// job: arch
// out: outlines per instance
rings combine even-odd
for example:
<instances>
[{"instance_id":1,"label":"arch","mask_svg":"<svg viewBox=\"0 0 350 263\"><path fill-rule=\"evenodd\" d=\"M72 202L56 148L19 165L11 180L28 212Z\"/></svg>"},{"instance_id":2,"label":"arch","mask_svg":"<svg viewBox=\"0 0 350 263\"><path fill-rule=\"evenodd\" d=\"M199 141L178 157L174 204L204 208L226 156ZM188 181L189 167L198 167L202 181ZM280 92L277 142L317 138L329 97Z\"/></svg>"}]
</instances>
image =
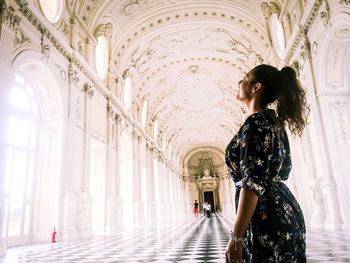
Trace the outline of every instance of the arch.
<instances>
[{"instance_id":1,"label":"arch","mask_svg":"<svg viewBox=\"0 0 350 263\"><path fill-rule=\"evenodd\" d=\"M334 41L338 43L350 43L350 37L348 33L348 38L342 39L335 33L343 29L347 31L350 26L350 22L348 18L348 14L344 13L339 13L333 16L332 26L325 36L319 47L317 47L317 50L320 50L320 54L319 59L317 65L317 72L319 72L319 87L327 87L331 88L328 81L328 84L327 81L328 72L334 71L334 65L328 63L327 59L332 51L332 47L331 46ZM345 78L349 77L348 76L345 71L346 67L345 66L346 62L349 61L349 57L350 49L349 44L346 48L345 56L339 56L342 60L336 65L343 67L339 70L343 73L344 87L347 82L348 86L350 84L350 80ZM333 86L332 88L340 88L337 86ZM332 83L335 85L339 85L336 83Z\"/></svg>"},{"instance_id":2,"label":"arch","mask_svg":"<svg viewBox=\"0 0 350 263\"><path fill-rule=\"evenodd\" d=\"M183 159L183 163L186 164L188 163L188 161L195 153L203 151L210 151L216 153L218 155L223 157L223 159L225 155L223 151L217 148L209 146L205 146L201 147L197 147L188 151L185 155Z\"/></svg>"},{"instance_id":3,"label":"arch","mask_svg":"<svg viewBox=\"0 0 350 263\"><path fill-rule=\"evenodd\" d=\"M184 168L184 173L187 174L188 174L188 162L192 156L199 152L206 151L213 152L219 156L222 156L223 160L225 155L224 152L217 148L209 146L205 146L201 147L195 148L189 151L188 152L183 158L182 165L183 163L182 167Z\"/></svg>"},{"instance_id":4,"label":"arch","mask_svg":"<svg viewBox=\"0 0 350 263\"><path fill-rule=\"evenodd\" d=\"M12 63L13 72L19 70L25 73L26 76L32 79L35 86L37 87L36 92L39 97L40 109L45 119L50 118L63 118L65 112L64 111L63 90L59 87L64 85L58 72L52 71L49 67L49 65L45 64L41 61L41 54L35 51L31 50L24 50L16 55ZM47 99L48 101L45 103L43 102Z\"/></svg>"},{"instance_id":5,"label":"arch","mask_svg":"<svg viewBox=\"0 0 350 263\"><path fill-rule=\"evenodd\" d=\"M332 182L329 183L336 193L337 200L333 205L340 208L341 218L344 229L350 226L350 204L345 202L350 192L350 181L347 175L350 171L350 167L346 156L350 153L348 145L349 132L350 124L349 120L350 90L350 80L348 72L350 57L350 35L349 30L350 26L349 15L341 8L333 11L336 13L332 16L330 28L316 47L316 53L319 53L316 63L317 92L321 106L322 116L328 126L323 128L325 128L326 137L330 159L329 164L331 167L331 173ZM325 197L328 193L322 193ZM333 227L338 227L335 223Z\"/></svg>"},{"instance_id":6,"label":"arch","mask_svg":"<svg viewBox=\"0 0 350 263\"><path fill-rule=\"evenodd\" d=\"M13 85L10 90L25 88L31 98L37 102L37 113L33 112L36 118L28 118L23 115L17 115L9 105L7 114L8 120L6 129L11 129L10 117L11 119L25 120L31 127L35 127L34 133L31 129L25 129L21 130L21 134L31 136L30 148L22 148L21 153L24 161L28 163L27 168L23 173L9 173L7 177L11 180L20 174L27 181L24 192L20 192L10 188L7 197L9 204L14 197L24 204L22 211L22 222L27 225L29 230L26 234L24 230L17 232L18 240L12 239L9 245L15 245L40 241L51 232L54 226L58 226L60 189L61 166L63 131L63 115L62 98L59 86L59 82L54 73L43 63L37 58L41 55L32 51L24 51L17 55L12 63L12 80ZM8 143L5 147L10 151L5 154L8 159L11 153L13 157L16 150ZM9 167L11 163L6 163L5 166ZM10 211L8 209L5 214Z\"/></svg>"}]
</instances>

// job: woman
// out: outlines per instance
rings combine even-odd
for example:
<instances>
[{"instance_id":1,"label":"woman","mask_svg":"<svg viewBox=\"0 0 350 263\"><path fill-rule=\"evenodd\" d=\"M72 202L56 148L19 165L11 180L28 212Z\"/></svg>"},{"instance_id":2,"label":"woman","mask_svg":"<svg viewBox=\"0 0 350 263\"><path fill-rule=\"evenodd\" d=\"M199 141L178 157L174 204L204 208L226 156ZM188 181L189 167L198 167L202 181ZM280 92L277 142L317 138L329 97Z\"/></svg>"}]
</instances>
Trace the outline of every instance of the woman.
<instances>
[{"instance_id":1,"label":"woman","mask_svg":"<svg viewBox=\"0 0 350 263\"><path fill-rule=\"evenodd\" d=\"M230 232L230 238L225 251L226 262L262 263L267 262L306 262L305 249L305 226L302 212L296 200L286 185L282 182L288 178L291 167L291 161L289 144L285 126L289 128L292 134L301 136L302 132L306 125L309 109L306 104L305 93L297 80L295 71L289 67L285 67L280 71L270 65L259 65L252 69L239 83L237 98L245 104L250 115L226 148L226 162L236 187L236 219ZM270 103L275 103L276 111L266 108Z\"/></svg>"},{"instance_id":2,"label":"woman","mask_svg":"<svg viewBox=\"0 0 350 263\"><path fill-rule=\"evenodd\" d=\"M197 200L195 200L194 205L194 214L195 218L198 218L199 210L199 202L198 204Z\"/></svg>"}]
</instances>

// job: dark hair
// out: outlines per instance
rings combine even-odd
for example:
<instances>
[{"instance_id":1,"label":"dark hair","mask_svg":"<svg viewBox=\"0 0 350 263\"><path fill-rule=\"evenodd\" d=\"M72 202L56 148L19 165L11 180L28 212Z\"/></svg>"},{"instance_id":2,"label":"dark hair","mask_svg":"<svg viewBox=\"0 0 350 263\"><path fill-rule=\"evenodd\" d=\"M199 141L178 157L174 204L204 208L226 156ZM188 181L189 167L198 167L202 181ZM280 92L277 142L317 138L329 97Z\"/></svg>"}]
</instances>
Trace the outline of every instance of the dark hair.
<instances>
[{"instance_id":1,"label":"dark hair","mask_svg":"<svg viewBox=\"0 0 350 263\"><path fill-rule=\"evenodd\" d=\"M306 125L309 112L309 107L306 100L305 92L297 78L295 70L289 66L282 68L280 72L275 67L265 64L261 64L252 69L250 72L255 82L260 82L263 87L261 97L261 106L266 107L269 103L277 102L276 112L278 120L278 124L281 128L287 125L292 134L301 136Z\"/></svg>"}]
</instances>

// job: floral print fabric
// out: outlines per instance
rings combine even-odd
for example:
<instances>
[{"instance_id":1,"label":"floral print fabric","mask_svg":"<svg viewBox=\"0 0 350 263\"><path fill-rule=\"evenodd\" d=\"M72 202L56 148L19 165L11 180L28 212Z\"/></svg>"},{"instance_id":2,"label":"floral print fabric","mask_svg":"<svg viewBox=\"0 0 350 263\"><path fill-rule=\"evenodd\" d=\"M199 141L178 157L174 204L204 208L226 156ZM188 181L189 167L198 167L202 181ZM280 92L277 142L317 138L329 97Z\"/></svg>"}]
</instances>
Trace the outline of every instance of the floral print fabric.
<instances>
[{"instance_id":1,"label":"floral print fabric","mask_svg":"<svg viewBox=\"0 0 350 263\"><path fill-rule=\"evenodd\" d=\"M288 138L285 130L281 131L277 129L275 111L268 109L264 109L249 116L236 135L227 146L226 153L226 163L236 187L236 210L239 199L240 189L246 188L259 194L259 198L257 206L245 235L243 257L244 263L287 262L306 262L305 249L305 226L302 212L296 200L288 188L282 181L287 179L292 166Z\"/></svg>"}]
</instances>

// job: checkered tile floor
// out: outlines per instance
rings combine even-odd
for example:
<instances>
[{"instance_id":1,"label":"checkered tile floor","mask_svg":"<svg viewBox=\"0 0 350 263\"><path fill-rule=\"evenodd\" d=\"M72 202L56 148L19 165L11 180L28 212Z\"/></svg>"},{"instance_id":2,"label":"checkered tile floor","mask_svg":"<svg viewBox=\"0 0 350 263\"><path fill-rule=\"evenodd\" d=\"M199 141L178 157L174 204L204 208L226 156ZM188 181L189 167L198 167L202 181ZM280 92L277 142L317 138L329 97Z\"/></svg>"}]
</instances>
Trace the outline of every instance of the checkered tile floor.
<instances>
[{"instance_id":1,"label":"checkered tile floor","mask_svg":"<svg viewBox=\"0 0 350 263\"><path fill-rule=\"evenodd\" d=\"M219 214L214 214L209 218L201 217L197 219L190 218L163 222L159 224L139 226L132 228L121 228L113 234L103 235L97 235L92 238L76 241L60 242L52 244L44 244L8 249L6 257L0 258L0 263L29 263L54 262L60 263L77 262L81 263L116 262L189 262L193 263L200 262L224 262L224 250L228 239L227 234L232 222ZM310 232L307 236L307 254L309 263L318 262L350 262L350 233L332 232Z\"/></svg>"}]
</instances>

